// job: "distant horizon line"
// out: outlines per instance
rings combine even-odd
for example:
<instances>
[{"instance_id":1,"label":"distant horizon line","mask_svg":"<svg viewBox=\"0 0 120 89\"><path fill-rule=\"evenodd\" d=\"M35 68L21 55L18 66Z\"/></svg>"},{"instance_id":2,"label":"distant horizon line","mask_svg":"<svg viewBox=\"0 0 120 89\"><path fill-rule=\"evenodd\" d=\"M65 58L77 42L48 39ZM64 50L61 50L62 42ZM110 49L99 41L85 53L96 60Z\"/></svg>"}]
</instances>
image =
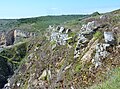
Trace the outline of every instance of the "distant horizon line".
<instances>
[{"instance_id":1,"label":"distant horizon line","mask_svg":"<svg viewBox=\"0 0 120 89\"><path fill-rule=\"evenodd\" d=\"M50 14L46 15L48 14L43 15L31 16L25 16L21 17L23 16L19 17L0 17L0 20L10 19L14 20L17 19L21 19L34 18L40 17L51 16L57 16L70 15L89 15L95 12L97 12L101 14L106 13L112 12L113 11L118 10L120 9L116 9L114 10L102 12L96 11L88 13L76 13L62 14Z\"/></svg>"},{"instance_id":2,"label":"distant horizon line","mask_svg":"<svg viewBox=\"0 0 120 89\"><path fill-rule=\"evenodd\" d=\"M0 18L0 20L4 19L2 20L7 19L14 19L12 20L17 19L21 19L34 18L40 17L51 16L61 16L74 15L91 15L89 14L51 14L47 15L43 15L33 16L19 17L12 17Z\"/></svg>"}]
</instances>

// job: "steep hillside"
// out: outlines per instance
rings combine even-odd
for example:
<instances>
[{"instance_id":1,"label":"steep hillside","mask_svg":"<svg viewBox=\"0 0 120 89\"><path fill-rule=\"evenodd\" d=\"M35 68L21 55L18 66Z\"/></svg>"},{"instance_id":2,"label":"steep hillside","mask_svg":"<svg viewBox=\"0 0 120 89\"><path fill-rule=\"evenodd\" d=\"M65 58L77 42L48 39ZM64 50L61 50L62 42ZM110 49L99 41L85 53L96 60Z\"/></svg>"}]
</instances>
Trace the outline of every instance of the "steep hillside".
<instances>
[{"instance_id":1,"label":"steep hillside","mask_svg":"<svg viewBox=\"0 0 120 89\"><path fill-rule=\"evenodd\" d=\"M24 26L30 26L30 29L34 27L36 30L34 31L39 31L43 29L47 28L47 31L42 35L38 35L34 37L31 37L23 44L13 47L12 51L8 52L8 55L4 49L2 52L2 57L5 56L5 58L10 59L13 65L16 64L14 68L17 68L12 76L12 77L8 78L8 83L6 84L5 85L3 89L119 89L120 85L120 80L119 76L120 68L120 18L119 10L108 13L102 14L97 13L97 12L83 19L78 18L68 19L72 21L68 21L63 15L64 20L59 19L56 16L55 21L54 23L54 18L48 16L46 19L42 20L41 18L35 19L23 19L19 20L20 24L19 23L19 27L23 27L25 30ZM36 21L41 21L45 22L45 24L41 26L39 22ZM47 21L52 18L52 19L51 23L47 22ZM63 20L66 23L61 24ZM58 22L57 24L56 19L58 19ZM19 51L20 48L24 48L20 50ZM12 49L8 49L6 50L10 50ZM2 69L4 68L0 66ZM14 57L10 56L13 55Z\"/></svg>"}]
</instances>

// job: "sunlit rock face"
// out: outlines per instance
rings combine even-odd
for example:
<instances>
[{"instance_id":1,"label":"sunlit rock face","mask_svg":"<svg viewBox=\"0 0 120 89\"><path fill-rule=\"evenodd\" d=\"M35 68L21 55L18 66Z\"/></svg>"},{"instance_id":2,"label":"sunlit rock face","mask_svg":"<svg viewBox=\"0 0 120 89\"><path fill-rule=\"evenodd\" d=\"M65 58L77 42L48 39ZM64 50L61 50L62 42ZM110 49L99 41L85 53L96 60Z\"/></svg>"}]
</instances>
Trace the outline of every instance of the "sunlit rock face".
<instances>
[{"instance_id":1,"label":"sunlit rock face","mask_svg":"<svg viewBox=\"0 0 120 89\"><path fill-rule=\"evenodd\" d=\"M17 30L3 31L0 32L0 45L9 46L14 44L15 43L20 42L18 41L22 38L27 39L28 38L37 36L37 34L33 32L29 32L20 30L19 29Z\"/></svg>"},{"instance_id":2,"label":"sunlit rock face","mask_svg":"<svg viewBox=\"0 0 120 89\"><path fill-rule=\"evenodd\" d=\"M6 46L13 45L15 40L14 34L14 30L10 30L12 31L7 32L6 37Z\"/></svg>"},{"instance_id":3,"label":"sunlit rock face","mask_svg":"<svg viewBox=\"0 0 120 89\"><path fill-rule=\"evenodd\" d=\"M115 44L115 40L113 32L104 32L104 34L105 42L109 44Z\"/></svg>"}]
</instances>

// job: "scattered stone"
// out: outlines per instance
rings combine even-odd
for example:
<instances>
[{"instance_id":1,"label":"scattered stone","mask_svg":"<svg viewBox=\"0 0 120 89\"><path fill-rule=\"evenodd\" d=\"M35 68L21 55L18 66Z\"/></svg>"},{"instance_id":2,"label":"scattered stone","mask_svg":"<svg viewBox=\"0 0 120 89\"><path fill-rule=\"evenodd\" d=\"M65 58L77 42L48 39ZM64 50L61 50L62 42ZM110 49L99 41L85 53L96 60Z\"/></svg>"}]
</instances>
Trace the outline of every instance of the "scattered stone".
<instances>
[{"instance_id":1,"label":"scattered stone","mask_svg":"<svg viewBox=\"0 0 120 89\"><path fill-rule=\"evenodd\" d=\"M59 25L58 27L57 25L56 30L59 31L60 29Z\"/></svg>"},{"instance_id":2,"label":"scattered stone","mask_svg":"<svg viewBox=\"0 0 120 89\"><path fill-rule=\"evenodd\" d=\"M32 52L28 57L28 59L32 59L34 56L34 54Z\"/></svg>"},{"instance_id":3,"label":"scattered stone","mask_svg":"<svg viewBox=\"0 0 120 89\"><path fill-rule=\"evenodd\" d=\"M66 32L67 35L70 31L71 33L71 29L67 29Z\"/></svg>"},{"instance_id":4,"label":"scattered stone","mask_svg":"<svg viewBox=\"0 0 120 89\"><path fill-rule=\"evenodd\" d=\"M105 20L109 18L108 17L107 15L101 15L100 18L101 20Z\"/></svg>"},{"instance_id":5,"label":"scattered stone","mask_svg":"<svg viewBox=\"0 0 120 89\"><path fill-rule=\"evenodd\" d=\"M64 71L68 70L71 66L73 64L68 65L67 67L65 67Z\"/></svg>"},{"instance_id":6,"label":"scattered stone","mask_svg":"<svg viewBox=\"0 0 120 89\"><path fill-rule=\"evenodd\" d=\"M10 87L10 83L6 83L8 84L5 84L3 89L12 89Z\"/></svg>"},{"instance_id":7,"label":"scattered stone","mask_svg":"<svg viewBox=\"0 0 120 89\"><path fill-rule=\"evenodd\" d=\"M43 79L47 76L47 70L44 70L42 74L39 78L40 79L38 80Z\"/></svg>"},{"instance_id":8,"label":"scattered stone","mask_svg":"<svg viewBox=\"0 0 120 89\"><path fill-rule=\"evenodd\" d=\"M17 83L18 88L20 85L20 83Z\"/></svg>"},{"instance_id":9,"label":"scattered stone","mask_svg":"<svg viewBox=\"0 0 120 89\"><path fill-rule=\"evenodd\" d=\"M40 47L35 47L34 51L37 51L39 48Z\"/></svg>"},{"instance_id":10,"label":"scattered stone","mask_svg":"<svg viewBox=\"0 0 120 89\"><path fill-rule=\"evenodd\" d=\"M71 88L72 89L74 89L72 85Z\"/></svg>"},{"instance_id":11,"label":"scattered stone","mask_svg":"<svg viewBox=\"0 0 120 89\"><path fill-rule=\"evenodd\" d=\"M55 44L52 45L52 51L55 47L56 48L57 45Z\"/></svg>"},{"instance_id":12,"label":"scattered stone","mask_svg":"<svg viewBox=\"0 0 120 89\"><path fill-rule=\"evenodd\" d=\"M60 27L59 33L63 33L65 30L65 28L64 27Z\"/></svg>"}]
</instances>

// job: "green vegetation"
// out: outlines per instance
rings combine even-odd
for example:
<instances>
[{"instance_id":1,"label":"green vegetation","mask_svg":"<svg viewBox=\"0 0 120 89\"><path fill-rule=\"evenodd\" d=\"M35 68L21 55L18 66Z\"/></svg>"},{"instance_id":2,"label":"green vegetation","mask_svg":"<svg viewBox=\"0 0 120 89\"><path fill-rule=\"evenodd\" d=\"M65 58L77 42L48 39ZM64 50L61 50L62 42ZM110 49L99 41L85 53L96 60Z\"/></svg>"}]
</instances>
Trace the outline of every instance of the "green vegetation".
<instances>
[{"instance_id":1,"label":"green vegetation","mask_svg":"<svg viewBox=\"0 0 120 89\"><path fill-rule=\"evenodd\" d=\"M80 54L78 58L74 58L75 54L76 46L78 41L78 37L77 34L81 32L79 32L82 25L95 20L98 20L99 14L100 13L96 12L91 15L95 17L86 18L85 20L81 20L86 17L84 16L86 15L70 15L64 16L66 15L60 16L45 16L34 18L30 18L14 20L17 22L15 24L13 20L13 25L9 24L9 21L4 23L8 23L1 26L9 26L9 28L22 29L20 30L33 31L38 33L43 33L47 29L49 25L55 25L53 26L59 25L72 30L69 34L68 32L68 37L73 37L68 40L66 45L57 45L53 50L52 47L57 43L54 41L50 41L46 38L44 34L40 35L39 36L27 39L27 41L23 38L20 39L21 43L12 46L3 50L0 55L0 63L1 63L0 67L2 70L1 74L5 75L7 73L4 73L3 70L6 72L7 66L4 67L3 63L6 65L8 62L14 71L16 69L18 68L18 71L16 75L15 73L14 85L17 85L17 83L20 83L20 89L25 89L30 88L37 89L41 87L37 86L41 81L46 84L42 85L48 88L55 89L55 87L58 89L61 88L70 89L72 85L74 87L72 88L81 89L91 89L119 89L120 85L120 68L118 68L119 65L119 50L115 49L113 49L113 51L110 55L110 59L109 57L102 60L102 65L97 68L95 68L95 64L90 61L94 58L96 52L95 47L95 46L99 42L105 40L103 39L103 35L104 29L108 27L106 26L102 26L99 28L97 30L94 34L90 39L89 43L81 44L79 45L82 46L82 45L85 47L80 47ZM115 16L111 16L109 20L111 20L106 22L111 25L110 28L119 27L119 16L117 15ZM47 72L47 76L45 73L45 77L40 78L40 77L43 73L44 70L48 71ZM89 59L90 60L81 60L85 58L85 57ZM116 34L117 41L118 40L120 40L117 36ZM55 84L57 78L59 81L58 80L55 86ZM113 68L117 68L117 69L110 70ZM99 21L103 23L105 22L103 21ZM1 78L0 76L0 80L1 82ZM108 50L112 50L112 47L111 49ZM52 78L49 77L51 76ZM15 87L17 86L12 86Z\"/></svg>"},{"instance_id":2,"label":"green vegetation","mask_svg":"<svg viewBox=\"0 0 120 89\"><path fill-rule=\"evenodd\" d=\"M13 19L0 19L0 30L5 31L12 29L14 29L17 25L18 21L17 23L17 20Z\"/></svg>"},{"instance_id":3,"label":"green vegetation","mask_svg":"<svg viewBox=\"0 0 120 89\"><path fill-rule=\"evenodd\" d=\"M81 64L79 63L78 63L75 68L75 72L78 72L76 73L80 72L81 68Z\"/></svg>"},{"instance_id":4,"label":"green vegetation","mask_svg":"<svg viewBox=\"0 0 120 89\"><path fill-rule=\"evenodd\" d=\"M21 61L25 56L26 54L27 48L26 44L27 46L26 42L24 43L23 43L16 45L13 47L6 49L5 49L0 53L0 57L1 56L7 59L7 61L11 63L13 65L13 69L16 69L19 65Z\"/></svg>"},{"instance_id":5,"label":"green vegetation","mask_svg":"<svg viewBox=\"0 0 120 89\"><path fill-rule=\"evenodd\" d=\"M55 45L57 43L54 41L49 42L52 44L50 45Z\"/></svg>"},{"instance_id":6,"label":"green vegetation","mask_svg":"<svg viewBox=\"0 0 120 89\"><path fill-rule=\"evenodd\" d=\"M25 26L26 23L26 27L28 24L31 25L33 26L28 30L33 31L38 31L39 32L47 30L45 29L48 28L49 25L59 25L64 23L65 22L66 22L80 18L82 18L86 16L87 15L63 15L61 16L44 16L40 17L32 18L21 19L17 20L19 22L18 26L19 24L19 27Z\"/></svg>"},{"instance_id":7,"label":"green vegetation","mask_svg":"<svg viewBox=\"0 0 120 89\"><path fill-rule=\"evenodd\" d=\"M37 32L42 33L47 29L49 25L60 25L65 23L63 22L68 22L74 20L81 19L87 16L88 15L63 15L59 16L44 16L32 18L16 19L1 19L0 22L0 30L4 30L5 31L13 29L20 29L26 31ZM76 21L72 23L70 24L73 25L77 24Z\"/></svg>"},{"instance_id":8,"label":"green vegetation","mask_svg":"<svg viewBox=\"0 0 120 89\"><path fill-rule=\"evenodd\" d=\"M112 75L109 77L111 78L101 84L91 87L91 89L119 89L120 87L120 67L116 69L115 68L112 72Z\"/></svg>"},{"instance_id":9,"label":"green vegetation","mask_svg":"<svg viewBox=\"0 0 120 89\"><path fill-rule=\"evenodd\" d=\"M101 14L99 12L95 12L90 15L92 16L99 16Z\"/></svg>"},{"instance_id":10,"label":"green vegetation","mask_svg":"<svg viewBox=\"0 0 120 89\"><path fill-rule=\"evenodd\" d=\"M99 31L98 31L94 34L94 38L97 39L101 39L103 37L103 33Z\"/></svg>"}]
</instances>

